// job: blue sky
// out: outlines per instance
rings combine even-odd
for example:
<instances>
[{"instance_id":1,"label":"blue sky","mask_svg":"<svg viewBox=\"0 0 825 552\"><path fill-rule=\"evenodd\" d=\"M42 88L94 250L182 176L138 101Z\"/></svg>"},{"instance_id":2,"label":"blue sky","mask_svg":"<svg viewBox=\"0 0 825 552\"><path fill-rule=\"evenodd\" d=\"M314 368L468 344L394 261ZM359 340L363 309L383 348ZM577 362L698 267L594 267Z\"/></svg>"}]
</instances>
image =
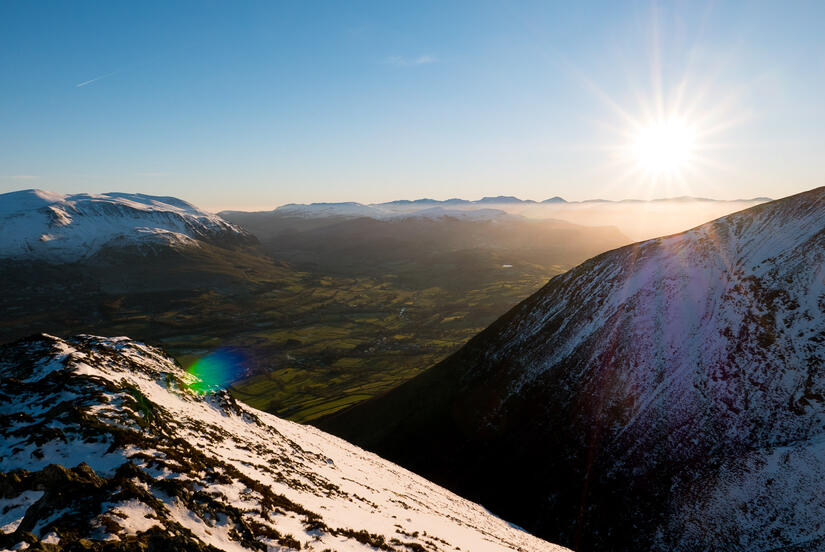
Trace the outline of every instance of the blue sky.
<instances>
[{"instance_id":1,"label":"blue sky","mask_svg":"<svg viewBox=\"0 0 825 552\"><path fill-rule=\"evenodd\" d=\"M785 195L825 184L825 50L823 2L330 2L22 2L0 1L0 192L32 187L61 192L135 191L178 196L209 209L268 209L287 202L336 201L381 201L401 198L510 195L539 200L558 195L571 199L696 195L723 198ZM657 97L668 113L678 96L686 119L702 131L697 161L676 175L652 177L634 172L625 152L634 128L656 116Z\"/></svg>"}]
</instances>

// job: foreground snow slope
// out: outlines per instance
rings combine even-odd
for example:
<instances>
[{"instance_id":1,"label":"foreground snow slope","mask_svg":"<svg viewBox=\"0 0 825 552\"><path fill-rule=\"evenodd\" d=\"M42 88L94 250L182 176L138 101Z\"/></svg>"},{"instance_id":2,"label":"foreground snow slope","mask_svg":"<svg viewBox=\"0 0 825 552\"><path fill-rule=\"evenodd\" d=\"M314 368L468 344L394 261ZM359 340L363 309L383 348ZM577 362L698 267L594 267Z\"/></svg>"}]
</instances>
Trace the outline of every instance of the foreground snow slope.
<instances>
[{"instance_id":1,"label":"foreground snow slope","mask_svg":"<svg viewBox=\"0 0 825 552\"><path fill-rule=\"evenodd\" d=\"M17 549L40 542L87 549L125 550L148 544L176 550L374 550L418 552L429 550L518 551L562 550L513 527L481 508L407 471L317 429L289 422L236 403L224 390L199 396L187 388L195 380L158 350L125 338L78 337L65 340L43 335L0 347L0 547Z\"/></svg>"},{"instance_id":2,"label":"foreground snow slope","mask_svg":"<svg viewBox=\"0 0 825 552\"><path fill-rule=\"evenodd\" d=\"M106 246L194 245L199 240L211 242L241 243L250 239L243 231L219 217L199 210L190 204L177 198L121 193L63 195L39 190L24 190L0 195L0 257L39 258L50 261L72 261L92 255Z\"/></svg>"}]
</instances>

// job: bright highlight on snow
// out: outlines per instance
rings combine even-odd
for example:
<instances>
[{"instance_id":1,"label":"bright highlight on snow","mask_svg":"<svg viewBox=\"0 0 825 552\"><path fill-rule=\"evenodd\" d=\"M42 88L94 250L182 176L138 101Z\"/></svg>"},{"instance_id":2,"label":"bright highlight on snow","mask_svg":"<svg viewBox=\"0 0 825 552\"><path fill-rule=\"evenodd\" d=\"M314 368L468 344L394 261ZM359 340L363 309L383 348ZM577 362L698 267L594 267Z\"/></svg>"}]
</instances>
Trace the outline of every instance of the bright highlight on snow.
<instances>
[{"instance_id":1,"label":"bright highlight on snow","mask_svg":"<svg viewBox=\"0 0 825 552\"><path fill-rule=\"evenodd\" d=\"M685 167L691 160L696 144L696 132L694 128L679 119L670 119L657 122L640 130L633 141L633 154L640 168L649 173L656 175L674 173Z\"/></svg>"},{"instance_id":2,"label":"bright highlight on snow","mask_svg":"<svg viewBox=\"0 0 825 552\"><path fill-rule=\"evenodd\" d=\"M191 390L201 393L223 388L244 374L244 357L240 352L230 349L220 349L198 360L187 369L188 373L199 379L188 386Z\"/></svg>"}]
</instances>

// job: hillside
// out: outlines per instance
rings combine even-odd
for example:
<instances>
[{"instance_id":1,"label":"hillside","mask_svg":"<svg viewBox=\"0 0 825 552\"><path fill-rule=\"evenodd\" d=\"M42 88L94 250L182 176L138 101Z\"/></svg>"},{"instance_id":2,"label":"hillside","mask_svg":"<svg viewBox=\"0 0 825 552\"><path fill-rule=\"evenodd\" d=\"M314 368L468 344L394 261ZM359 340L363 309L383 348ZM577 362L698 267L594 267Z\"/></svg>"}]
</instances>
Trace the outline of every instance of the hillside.
<instances>
[{"instance_id":1,"label":"hillside","mask_svg":"<svg viewBox=\"0 0 825 552\"><path fill-rule=\"evenodd\" d=\"M462 550L538 551L561 550L506 523L480 507L379 458L313 428L294 424L236 403L225 391L210 388L182 370L159 350L127 339L81 336L65 340L41 334L0 349L0 549L241 551L328 550L407 552Z\"/></svg>"},{"instance_id":2,"label":"hillside","mask_svg":"<svg viewBox=\"0 0 825 552\"><path fill-rule=\"evenodd\" d=\"M579 550L819 550L825 543L823 478L825 474L825 288L825 187L732 214L680 234L651 240L604 253L555 278L439 365L383 396L321 422L321 426L497 510L536 533Z\"/></svg>"}]
</instances>

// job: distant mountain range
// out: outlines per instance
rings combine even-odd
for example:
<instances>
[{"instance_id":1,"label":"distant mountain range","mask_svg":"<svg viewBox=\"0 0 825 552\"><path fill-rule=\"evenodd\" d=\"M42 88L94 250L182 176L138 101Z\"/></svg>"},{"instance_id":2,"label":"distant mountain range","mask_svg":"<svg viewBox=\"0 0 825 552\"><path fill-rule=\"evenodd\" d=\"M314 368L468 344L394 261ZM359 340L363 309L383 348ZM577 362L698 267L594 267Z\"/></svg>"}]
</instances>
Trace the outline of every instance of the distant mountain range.
<instances>
[{"instance_id":1,"label":"distant mountain range","mask_svg":"<svg viewBox=\"0 0 825 552\"><path fill-rule=\"evenodd\" d=\"M321 426L492 508L542 537L581 550L763 550L812 551L825 549L825 272L825 187L743 210L679 234L645 241L604 253L555 278L440 364L392 391L322 422Z\"/></svg>"},{"instance_id":2,"label":"distant mountain range","mask_svg":"<svg viewBox=\"0 0 825 552\"><path fill-rule=\"evenodd\" d=\"M728 201L686 196L682 197L648 200L626 200L614 201L598 199L569 203L560 197L553 197L541 202L525 200L510 196L496 196L473 201L455 198L442 201L430 199L403 200L367 205L353 202L333 203L288 204L269 211L252 212L224 211L218 214L236 223L242 220L255 224L263 220L277 218L285 225L289 223L295 227L304 229L319 225L326 225L330 220L366 218L384 221L404 219L471 219L480 221L527 220L547 220L564 221L582 226L613 226L633 241L679 232L724 215L769 201L763 197Z\"/></svg>"},{"instance_id":3,"label":"distant mountain range","mask_svg":"<svg viewBox=\"0 0 825 552\"><path fill-rule=\"evenodd\" d=\"M456 198L441 200L425 198L414 200L401 200L372 204L363 204L355 202L296 204L286 204L271 211L282 216L309 217L367 217L379 219L389 219L402 215L423 217L460 216L469 211L487 209L484 214L478 213L474 216L481 218L496 218L507 214L515 208L517 213L522 211L517 208L563 205L577 206L597 203L612 204L641 203L712 203L731 204L735 203L756 204L771 201L771 198L762 197L749 199L721 200L688 196L647 200L628 199L624 200L614 200L594 199L576 202L569 202L557 196L541 201L523 200L513 196L495 196L472 200ZM221 215L234 215L242 212L236 211L222 211Z\"/></svg>"},{"instance_id":4,"label":"distant mountain range","mask_svg":"<svg viewBox=\"0 0 825 552\"><path fill-rule=\"evenodd\" d=\"M184 371L161 351L126 338L105 338L86 335L65 340L43 334L0 348L0 549L129 551L140 550L202 552L237 551L336 550L406 552L473 550L540 552L562 549L525 533L476 505L376 456L311 427L291 423L235 402L229 394Z\"/></svg>"}]
</instances>

